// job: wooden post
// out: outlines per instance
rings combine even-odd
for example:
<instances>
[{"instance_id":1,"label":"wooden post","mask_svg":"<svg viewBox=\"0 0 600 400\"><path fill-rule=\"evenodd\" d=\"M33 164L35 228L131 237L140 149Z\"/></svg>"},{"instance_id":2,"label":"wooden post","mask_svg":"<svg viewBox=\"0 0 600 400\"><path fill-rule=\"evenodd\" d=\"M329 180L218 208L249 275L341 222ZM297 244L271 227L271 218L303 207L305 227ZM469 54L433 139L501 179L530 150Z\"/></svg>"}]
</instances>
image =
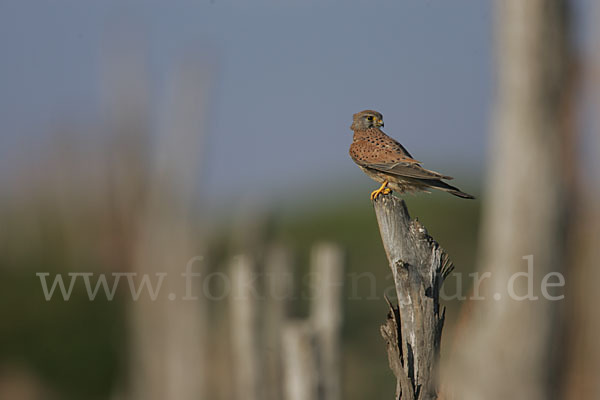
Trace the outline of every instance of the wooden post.
<instances>
[{"instance_id":1,"label":"wooden post","mask_svg":"<svg viewBox=\"0 0 600 400\"><path fill-rule=\"evenodd\" d=\"M318 381L317 364L314 347L314 333L310 322L303 320L288 321L282 333L282 345L284 369L284 389L283 391L285 400L314 400L318 399Z\"/></svg>"},{"instance_id":2,"label":"wooden post","mask_svg":"<svg viewBox=\"0 0 600 400\"><path fill-rule=\"evenodd\" d=\"M339 247L332 244L323 243L314 247L312 253L311 268L312 288L310 317L315 336L319 376L319 387L320 399L327 400L341 400L340 353L340 328L343 314L341 298L343 283L343 253Z\"/></svg>"},{"instance_id":3,"label":"wooden post","mask_svg":"<svg viewBox=\"0 0 600 400\"><path fill-rule=\"evenodd\" d=\"M444 251L419 222L411 219L404 201L392 196L381 196L374 202L374 206L385 251L393 274L398 302L397 308L388 301L390 308L387 321L381 328L381 334L386 341L390 366L397 379L396 399L409 400L437 399L437 367L445 310L439 303L439 293L442 283L453 268Z\"/></svg>"},{"instance_id":4,"label":"wooden post","mask_svg":"<svg viewBox=\"0 0 600 400\"><path fill-rule=\"evenodd\" d=\"M186 282L181 275L186 269L186 264L202 253L198 245L196 194L198 181L197 172L201 157L201 144L206 132L203 128L206 101L211 77L201 65L185 64L180 71L169 79L170 99L164 111L165 123L157 136L153 154L147 156L150 163L137 165L139 171L144 171L147 181L141 190L131 192L132 181L124 180L134 167L129 159L113 172L115 179L114 199L119 202L120 196L135 196L140 206L129 212L126 221L134 217L135 230L131 233L135 241L132 253L132 269L138 275L163 276L166 286L155 300L143 296L127 305L130 336L130 392L128 398L136 400L153 400L168 399L191 400L206 397L207 374L208 304L205 298L188 299ZM139 72L134 66L124 66L130 72L121 78L125 82L135 81ZM121 116L124 132L128 129L128 112ZM132 105L119 103L118 111L129 110ZM202 263L193 263L197 274ZM140 144L134 140L130 146ZM145 136L138 139L149 141Z\"/></svg>"},{"instance_id":5,"label":"wooden post","mask_svg":"<svg viewBox=\"0 0 600 400\"><path fill-rule=\"evenodd\" d=\"M284 399L289 400L339 400L343 397L341 392L340 329L342 318L342 304L341 297L343 285L344 258L342 250L334 244L320 243L313 248L311 256L311 281L310 314L308 319L300 320L289 320L284 326L282 340Z\"/></svg>"},{"instance_id":6,"label":"wooden post","mask_svg":"<svg viewBox=\"0 0 600 400\"><path fill-rule=\"evenodd\" d=\"M263 398L262 375L259 342L259 323L258 318L259 308L257 289L255 284L256 272L254 263L249 256L238 256L233 259L230 269L232 282L230 317L231 321L230 332L231 330L234 381L233 379L235 399L258 400Z\"/></svg>"},{"instance_id":7,"label":"wooden post","mask_svg":"<svg viewBox=\"0 0 600 400\"><path fill-rule=\"evenodd\" d=\"M558 384L567 371L563 357L573 351L573 347L560 344L564 326L561 321L561 304L544 295L543 290L548 277L562 279L566 260L566 234L574 220L569 214L573 209L573 194L568 187L569 161L575 159L567 154L572 146L565 138L571 93L569 72L572 52L571 9L574 3L566 0L500 0L495 2L495 103L492 116L488 172L484 180L477 275L486 279L478 288L478 300L470 300L461 319L460 334L455 336L454 348L443 374L444 384L455 399L466 400L544 400L558 397Z\"/></svg>"},{"instance_id":8,"label":"wooden post","mask_svg":"<svg viewBox=\"0 0 600 400\"><path fill-rule=\"evenodd\" d=\"M284 246L276 245L268 249L265 262L265 288L266 296L263 315L264 321L265 365L264 369L265 391L266 400L282 400L283 396L283 373L282 334L288 313L293 292L293 286L294 282L292 256Z\"/></svg>"}]
</instances>

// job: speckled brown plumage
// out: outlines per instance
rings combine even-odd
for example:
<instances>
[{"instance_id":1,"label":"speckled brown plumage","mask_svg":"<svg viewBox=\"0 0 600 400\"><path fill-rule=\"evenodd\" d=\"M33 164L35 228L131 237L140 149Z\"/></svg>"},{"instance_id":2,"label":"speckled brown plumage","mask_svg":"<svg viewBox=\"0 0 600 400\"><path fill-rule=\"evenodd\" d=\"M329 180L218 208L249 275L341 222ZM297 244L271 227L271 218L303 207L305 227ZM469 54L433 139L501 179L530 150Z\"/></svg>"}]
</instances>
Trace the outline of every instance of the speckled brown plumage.
<instances>
[{"instance_id":1,"label":"speckled brown plumage","mask_svg":"<svg viewBox=\"0 0 600 400\"><path fill-rule=\"evenodd\" d=\"M379 190L372 193L372 198L376 197L381 193L387 194L390 189L400 193L418 191L427 191L432 188L448 192L458 197L472 199L474 197L442 181L442 179L454 179L444 175L425 169L420 165L420 161L415 160L403 146L380 130L383 125L383 118L381 114L372 110L364 110L354 115L351 128L354 132L353 142L350 147L349 154L354 161L369 177L382 184Z\"/></svg>"}]
</instances>

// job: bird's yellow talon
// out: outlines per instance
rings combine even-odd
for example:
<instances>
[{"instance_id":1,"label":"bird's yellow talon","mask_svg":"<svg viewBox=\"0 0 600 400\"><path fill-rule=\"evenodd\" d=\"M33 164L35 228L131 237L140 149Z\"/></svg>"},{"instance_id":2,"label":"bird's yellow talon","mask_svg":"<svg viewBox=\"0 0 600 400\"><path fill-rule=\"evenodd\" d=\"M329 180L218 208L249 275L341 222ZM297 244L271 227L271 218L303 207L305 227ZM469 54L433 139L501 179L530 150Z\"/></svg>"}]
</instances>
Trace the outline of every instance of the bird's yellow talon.
<instances>
[{"instance_id":1,"label":"bird's yellow talon","mask_svg":"<svg viewBox=\"0 0 600 400\"><path fill-rule=\"evenodd\" d=\"M387 194L391 193L391 191L388 187L387 189L388 182L386 181L384 181L379 189L376 190L372 192L370 196L372 201L373 201L381 194L387 195Z\"/></svg>"}]
</instances>

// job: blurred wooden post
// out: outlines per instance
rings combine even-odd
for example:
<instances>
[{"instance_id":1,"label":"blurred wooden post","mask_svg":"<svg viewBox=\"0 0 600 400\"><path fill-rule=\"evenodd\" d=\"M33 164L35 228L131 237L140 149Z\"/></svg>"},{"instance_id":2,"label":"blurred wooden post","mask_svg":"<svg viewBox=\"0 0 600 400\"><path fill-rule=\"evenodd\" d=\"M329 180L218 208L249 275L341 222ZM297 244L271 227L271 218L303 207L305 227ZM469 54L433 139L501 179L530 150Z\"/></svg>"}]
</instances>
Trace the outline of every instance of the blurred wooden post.
<instances>
[{"instance_id":1,"label":"blurred wooden post","mask_svg":"<svg viewBox=\"0 0 600 400\"><path fill-rule=\"evenodd\" d=\"M344 258L340 248L332 244L322 243L314 247L311 256L311 288L310 317L305 321L292 320L287 322L284 328L282 342L283 350L284 400L341 400L340 328L342 320L342 297Z\"/></svg>"},{"instance_id":2,"label":"blurred wooden post","mask_svg":"<svg viewBox=\"0 0 600 400\"><path fill-rule=\"evenodd\" d=\"M439 293L442 283L452 268L444 251L427 233L424 227L417 221L410 218L404 201L392 196L381 196L373 203L384 247L393 274L398 302L398 307L390 306L387 322L381 328L381 333L387 344L390 367L397 378L396 399L409 400L417 399L422 400L437 399L437 367L445 310L439 303Z\"/></svg>"},{"instance_id":3,"label":"blurred wooden post","mask_svg":"<svg viewBox=\"0 0 600 400\"><path fill-rule=\"evenodd\" d=\"M314 334L311 324L307 321L291 321L286 324L282 333L283 356L284 370L284 400L318 400L318 382L317 363L315 351Z\"/></svg>"},{"instance_id":4,"label":"blurred wooden post","mask_svg":"<svg viewBox=\"0 0 600 400\"><path fill-rule=\"evenodd\" d=\"M255 283L257 276L253 261L247 256L238 256L233 259L230 269L232 288L230 310L230 328L232 344L233 376L234 395L236 400L263 400L262 371L261 353L259 347L259 325L258 321L259 303L257 288Z\"/></svg>"},{"instance_id":5,"label":"blurred wooden post","mask_svg":"<svg viewBox=\"0 0 600 400\"><path fill-rule=\"evenodd\" d=\"M268 249L265 264L265 284L266 300L264 316L265 329L264 333L265 353L265 379L266 395L268 400L279 400L283 398L282 340L282 332L293 291L293 277L291 256L285 248L280 246L274 246Z\"/></svg>"},{"instance_id":6,"label":"blurred wooden post","mask_svg":"<svg viewBox=\"0 0 600 400\"><path fill-rule=\"evenodd\" d=\"M571 53L570 7L573 3L566 0L497 0L495 4L496 96L493 114L489 169L486 177L480 239L479 278L487 277L478 288L478 301L472 301L456 339L455 352L449 356L444 375L444 388L448 387L457 400L502 399L543 400L558 396L560 377L566 372L561 352L571 351L558 343L564 327L560 322L560 302L553 301L542 291L548 276L554 284L561 280L565 264L565 236L572 219L568 215L572 194L567 190L566 179L572 157L566 154L571 147L565 140L570 97ZM550 290L552 295L561 294L561 287Z\"/></svg>"},{"instance_id":7,"label":"blurred wooden post","mask_svg":"<svg viewBox=\"0 0 600 400\"><path fill-rule=\"evenodd\" d=\"M313 289L310 316L315 335L319 375L319 391L322 395L321 400L341 400L340 373L340 329L342 318L342 307L341 300L343 281L343 255L340 248L331 244L321 244L314 247L312 253L311 271L312 285Z\"/></svg>"},{"instance_id":8,"label":"blurred wooden post","mask_svg":"<svg viewBox=\"0 0 600 400\"><path fill-rule=\"evenodd\" d=\"M204 117L212 75L199 63L185 63L168 81L167 102L164 106L162 123L148 164L138 166L148 181L135 195L141 205L133 213L136 217L134 248L132 252L132 270L140 276L148 274L152 280L157 274L165 278L165 284L155 301L142 294L141 298L128 304L128 318L130 334L130 398L148 400L172 398L182 400L191 400L206 396L206 368L208 333L208 313L206 299L198 296L197 300L187 299L186 280L181 276L191 258L200 255L196 195L204 129ZM126 65L115 69L117 74L128 72L117 81L115 110L119 110L126 130L129 123L128 116L131 106L120 99L135 99L137 95L122 96L139 78L143 65ZM118 184L123 173L130 174L129 163L123 163L127 170L115 170ZM148 132L141 130L139 140L150 141ZM196 262L194 274L198 274L202 264ZM128 52L140 56L132 47ZM128 187L121 182L120 187Z\"/></svg>"}]
</instances>

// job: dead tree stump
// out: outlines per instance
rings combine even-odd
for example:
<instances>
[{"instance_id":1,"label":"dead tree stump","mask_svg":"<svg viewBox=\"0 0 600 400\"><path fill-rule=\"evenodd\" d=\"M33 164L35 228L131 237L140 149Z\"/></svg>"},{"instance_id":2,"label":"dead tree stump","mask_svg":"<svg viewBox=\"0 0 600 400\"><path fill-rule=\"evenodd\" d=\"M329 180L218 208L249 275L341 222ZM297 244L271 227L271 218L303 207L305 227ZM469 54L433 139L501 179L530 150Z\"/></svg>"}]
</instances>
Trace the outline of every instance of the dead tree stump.
<instances>
[{"instance_id":1,"label":"dead tree stump","mask_svg":"<svg viewBox=\"0 0 600 400\"><path fill-rule=\"evenodd\" d=\"M398 302L398 306L394 306L388 299L390 309L386 323L381 326L381 333L386 342L390 367L397 379L396 399L409 400L428 400L437 398L437 366L439 357L441 336L444 323L445 308L439 303L439 294L443 281L452 270L452 266L445 252L418 221L411 219L404 201L390 195L377 197L374 206L385 251L393 274Z\"/></svg>"}]
</instances>

